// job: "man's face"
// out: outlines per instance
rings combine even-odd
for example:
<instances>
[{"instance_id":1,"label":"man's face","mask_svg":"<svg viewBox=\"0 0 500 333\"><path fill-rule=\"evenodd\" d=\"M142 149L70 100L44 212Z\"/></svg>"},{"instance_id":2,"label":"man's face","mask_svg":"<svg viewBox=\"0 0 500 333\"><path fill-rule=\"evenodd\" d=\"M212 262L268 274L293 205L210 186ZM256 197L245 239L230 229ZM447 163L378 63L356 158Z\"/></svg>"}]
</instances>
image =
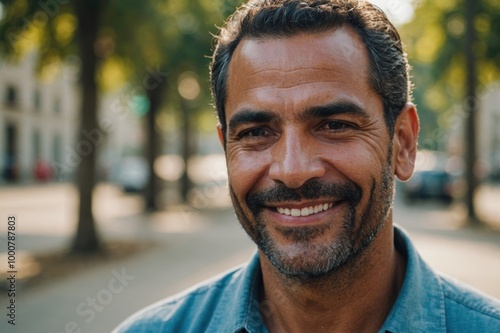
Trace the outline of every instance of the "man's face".
<instances>
[{"instance_id":1,"label":"man's face","mask_svg":"<svg viewBox=\"0 0 500 333\"><path fill-rule=\"evenodd\" d=\"M365 48L356 33L345 27L335 31L318 34L305 34L284 38L245 39L239 44L230 63L225 107L227 120L226 151L230 192L237 215L243 227L273 265L283 274L308 278L322 276L347 263L369 245L388 219L393 193L394 160L391 156L392 142L385 124L382 100L369 86L369 63Z\"/></svg>"}]
</instances>

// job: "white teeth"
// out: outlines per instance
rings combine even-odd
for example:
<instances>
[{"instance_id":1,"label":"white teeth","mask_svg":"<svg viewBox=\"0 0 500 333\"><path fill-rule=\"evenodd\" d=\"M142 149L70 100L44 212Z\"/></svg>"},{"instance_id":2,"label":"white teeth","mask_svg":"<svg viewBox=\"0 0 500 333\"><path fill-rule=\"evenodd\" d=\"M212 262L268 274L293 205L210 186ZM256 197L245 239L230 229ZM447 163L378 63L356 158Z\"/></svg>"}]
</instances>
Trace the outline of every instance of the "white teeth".
<instances>
[{"instance_id":1,"label":"white teeth","mask_svg":"<svg viewBox=\"0 0 500 333\"><path fill-rule=\"evenodd\" d=\"M296 217L303 216L307 216L321 212L327 210L333 206L333 203L323 203L325 204L321 204L313 206L305 207L301 209L293 208L284 208L278 207L277 210L280 214L284 214L284 215Z\"/></svg>"}]
</instances>

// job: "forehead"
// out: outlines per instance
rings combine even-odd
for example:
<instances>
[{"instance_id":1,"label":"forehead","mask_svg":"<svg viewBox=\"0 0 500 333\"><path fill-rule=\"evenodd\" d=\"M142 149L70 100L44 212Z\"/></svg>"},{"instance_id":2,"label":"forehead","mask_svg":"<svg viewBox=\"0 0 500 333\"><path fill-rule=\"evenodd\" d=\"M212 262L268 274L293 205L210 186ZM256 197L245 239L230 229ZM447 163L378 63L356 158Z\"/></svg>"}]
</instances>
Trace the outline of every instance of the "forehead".
<instances>
[{"instance_id":1,"label":"forehead","mask_svg":"<svg viewBox=\"0 0 500 333\"><path fill-rule=\"evenodd\" d=\"M234 53L229 66L226 105L227 117L248 102L284 101L289 105L308 100L322 98L364 99L366 94L374 94L369 85L369 62L366 49L358 34L349 28L342 27L335 30L319 33L305 33L290 37L269 37L258 39L245 39L241 41Z\"/></svg>"}]
</instances>

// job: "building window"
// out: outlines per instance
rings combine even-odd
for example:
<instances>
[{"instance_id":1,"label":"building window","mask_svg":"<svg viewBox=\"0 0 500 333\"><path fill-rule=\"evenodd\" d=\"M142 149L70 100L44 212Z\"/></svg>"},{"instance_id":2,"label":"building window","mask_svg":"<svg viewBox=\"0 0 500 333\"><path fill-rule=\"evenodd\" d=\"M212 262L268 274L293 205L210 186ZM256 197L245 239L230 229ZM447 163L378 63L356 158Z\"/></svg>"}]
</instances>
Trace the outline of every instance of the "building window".
<instances>
[{"instance_id":1,"label":"building window","mask_svg":"<svg viewBox=\"0 0 500 333\"><path fill-rule=\"evenodd\" d=\"M11 124L7 124L6 131L7 144L6 147L7 155L10 156L14 156L15 154L16 140L17 139L16 132L16 128L15 126Z\"/></svg>"},{"instance_id":2,"label":"building window","mask_svg":"<svg viewBox=\"0 0 500 333\"><path fill-rule=\"evenodd\" d=\"M57 134L53 139L53 158L54 162L60 163L62 160L61 141L59 136Z\"/></svg>"},{"instance_id":3,"label":"building window","mask_svg":"<svg viewBox=\"0 0 500 333\"><path fill-rule=\"evenodd\" d=\"M42 152L41 149L41 141L40 134L38 131L34 131L33 136L33 140L34 154L35 160L37 160L41 159Z\"/></svg>"},{"instance_id":4,"label":"building window","mask_svg":"<svg viewBox=\"0 0 500 333\"><path fill-rule=\"evenodd\" d=\"M6 158L3 166L2 175L5 180L12 181L16 181L18 178L18 172L16 160L16 153L17 141L16 143L17 138L16 127L12 124L7 124L5 134L6 132Z\"/></svg>"},{"instance_id":5,"label":"building window","mask_svg":"<svg viewBox=\"0 0 500 333\"><path fill-rule=\"evenodd\" d=\"M16 107L17 105L18 99L17 92L16 88L12 86L8 86L7 88L6 95L6 105L9 107Z\"/></svg>"}]
</instances>

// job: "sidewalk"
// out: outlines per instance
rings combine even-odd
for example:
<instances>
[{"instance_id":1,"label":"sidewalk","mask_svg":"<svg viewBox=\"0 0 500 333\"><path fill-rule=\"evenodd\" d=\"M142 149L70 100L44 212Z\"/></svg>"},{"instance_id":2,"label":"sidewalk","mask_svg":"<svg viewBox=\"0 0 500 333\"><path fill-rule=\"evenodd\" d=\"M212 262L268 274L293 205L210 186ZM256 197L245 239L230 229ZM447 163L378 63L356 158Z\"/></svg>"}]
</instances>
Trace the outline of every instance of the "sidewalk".
<instances>
[{"instance_id":1,"label":"sidewalk","mask_svg":"<svg viewBox=\"0 0 500 333\"><path fill-rule=\"evenodd\" d=\"M118 235L123 239L135 234L140 238L147 238L161 240L160 245L151 250L118 262L113 262L70 276L59 279L56 283L43 285L39 288L19 289L17 297L17 324L15 328L7 324L4 315L0 323L0 332L66 332L66 327L78 327L83 333L108 332L132 313L145 306L182 290L196 283L248 260L254 250L253 244L242 230L229 209L198 214L190 214L188 222L184 212L154 214L150 216L135 216L107 225L104 234L114 238L119 236L111 230L128 229L132 231ZM6 309L6 300L3 291L0 300L0 308Z\"/></svg>"}]
</instances>

